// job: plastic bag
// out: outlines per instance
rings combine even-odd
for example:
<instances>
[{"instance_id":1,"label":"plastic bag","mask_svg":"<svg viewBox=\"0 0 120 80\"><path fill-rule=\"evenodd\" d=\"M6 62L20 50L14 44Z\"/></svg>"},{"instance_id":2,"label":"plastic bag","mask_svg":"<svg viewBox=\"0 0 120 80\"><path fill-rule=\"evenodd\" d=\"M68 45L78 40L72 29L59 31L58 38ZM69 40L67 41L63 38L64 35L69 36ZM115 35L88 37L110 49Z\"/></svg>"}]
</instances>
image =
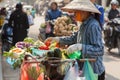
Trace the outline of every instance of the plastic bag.
<instances>
[{"instance_id":1,"label":"plastic bag","mask_svg":"<svg viewBox=\"0 0 120 80\"><path fill-rule=\"evenodd\" d=\"M22 66L21 71L21 78L20 76L21 80L29 80L28 75L26 69L28 68L26 67L30 65L28 64L26 64Z\"/></svg>"},{"instance_id":2,"label":"plastic bag","mask_svg":"<svg viewBox=\"0 0 120 80\"><path fill-rule=\"evenodd\" d=\"M81 57L81 51L76 51L72 53L67 56L71 59L80 59Z\"/></svg>"},{"instance_id":3,"label":"plastic bag","mask_svg":"<svg viewBox=\"0 0 120 80\"><path fill-rule=\"evenodd\" d=\"M51 31L51 27L49 23L48 23L46 27L46 33L50 33Z\"/></svg>"},{"instance_id":4,"label":"plastic bag","mask_svg":"<svg viewBox=\"0 0 120 80\"><path fill-rule=\"evenodd\" d=\"M23 63L21 69L21 75L20 80L44 80L44 74L42 73L40 68L38 64L36 62L37 65L35 67L35 63L33 67L33 64L27 63Z\"/></svg>"},{"instance_id":5,"label":"plastic bag","mask_svg":"<svg viewBox=\"0 0 120 80\"><path fill-rule=\"evenodd\" d=\"M12 68L14 67L12 66L16 61L16 60L9 57L8 58L7 56L6 61L11 67Z\"/></svg>"},{"instance_id":6,"label":"plastic bag","mask_svg":"<svg viewBox=\"0 0 120 80\"><path fill-rule=\"evenodd\" d=\"M71 66L71 67L67 73L66 74L63 80L77 80L77 77L79 77L79 72L78 63L76 61L74 66Z\"/></svg>"},{"instance_id":7,"label":"plastic bag","mask_svg":"<svg viewBox=\"0 0 120 80\"><path fill-rule=\"evenodd\" d=\"M34 20L32 15L28 15L28 21L30 26L34 24Z\"/></svg>"},{"instance_id":8,"label":"plastic bag","mask_svg":"<svg viewBox=\"0 0 120 80\"><path fill-rule=\"evenodd\" d=\"M94 73L92 68L88 60L84 63L83 70L83 74L86 79L84 80L98 80L98 75Z\"/></svg>"}]
</instances>

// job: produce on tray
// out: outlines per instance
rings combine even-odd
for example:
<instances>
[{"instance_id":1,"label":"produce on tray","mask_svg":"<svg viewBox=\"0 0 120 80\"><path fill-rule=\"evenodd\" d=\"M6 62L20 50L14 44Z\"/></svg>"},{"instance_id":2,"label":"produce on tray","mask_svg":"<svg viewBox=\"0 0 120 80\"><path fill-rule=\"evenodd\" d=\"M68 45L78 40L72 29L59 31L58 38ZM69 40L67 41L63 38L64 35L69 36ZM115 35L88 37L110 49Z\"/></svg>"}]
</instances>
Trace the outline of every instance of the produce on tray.
<instances>
[{"instance_id":1,"label":"produce on tray","mask_svg":"<svg viewBox=\"0 0 120 80\"><path fill-rule=\"evenodd\" d=\"M34 44L35 40L32 38L28 37L24 39L24 43L25 42L29 43Z\"/></svg>"},{"instance_id":2,"label":"produce on tray","mask_svg":"<svg viewBox=\"0 0 120 80\"><path fill-rule=\"evenodd\" d=\"M69 36L74 33L72 32L76 32L78 29L78 28L75 24L71 24L73 23L69 20L71 19L66 16L61 17L57 18L57 20L55 22L54 30L54 34L57 36Z\"/></svg>"},{"instance_id":3,"label":"produce on tray","mask_svg":"<svg viewBox=\"0 0 120 80\"><path fill-rule=\"evenodd\" d=\"M38 40L34 42L34 46L38 47L42 46L46 46L45 45L42 41Z\"/></svg>"},{"instance_id":4,"label":"produce on tray","mask_svg":"<svg viewBox=\"0 0 120 80\"><path fill-rule=\"evenodd\" d=\"M13 57L16 58L17 58L21 55L24 54L25 51L20 48L15 48L11 50L10 49L10 53L13 53Z\"/></svg>"},{"instance_id":5,"label":"produce on tray","mask_svg":"<svg viewBox=\"0 0 120 80\"><path fill-rule=\"evenodd\" d=\"M23 49L26 48L33 46L33 44L26 42L17 42L15 46L15 47Z\"/></svg>"}]
</instances>

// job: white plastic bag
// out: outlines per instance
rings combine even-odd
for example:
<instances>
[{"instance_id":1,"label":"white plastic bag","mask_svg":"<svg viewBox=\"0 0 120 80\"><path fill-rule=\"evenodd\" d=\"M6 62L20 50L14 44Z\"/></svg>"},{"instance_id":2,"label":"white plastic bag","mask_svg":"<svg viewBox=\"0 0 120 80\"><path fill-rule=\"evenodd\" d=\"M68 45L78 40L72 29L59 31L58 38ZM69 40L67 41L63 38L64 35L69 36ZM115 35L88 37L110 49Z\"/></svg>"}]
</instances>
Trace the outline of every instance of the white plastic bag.
<instances>
[{"instance_id":1,"label":"white plastic bag","mask_svg":"<svg viewBox=\"0 0 120 80\"><path fill-rule=\"evenodd\" d=\"M85 77L77 77L77 80L86 80Z\"/></svg>"},{"instance_id":2,"label":"white plastic bag","mask_svg":"<svg viewBox=\"0 0 120 80\"><path fill-rule=\"evenodd\" d=\"M75 65L70 67L69 71L67 72L63 80L77 80L77 77L79 77L79 71L78 64L79 63L75 62Z\"/></svg>"}]
</instances>

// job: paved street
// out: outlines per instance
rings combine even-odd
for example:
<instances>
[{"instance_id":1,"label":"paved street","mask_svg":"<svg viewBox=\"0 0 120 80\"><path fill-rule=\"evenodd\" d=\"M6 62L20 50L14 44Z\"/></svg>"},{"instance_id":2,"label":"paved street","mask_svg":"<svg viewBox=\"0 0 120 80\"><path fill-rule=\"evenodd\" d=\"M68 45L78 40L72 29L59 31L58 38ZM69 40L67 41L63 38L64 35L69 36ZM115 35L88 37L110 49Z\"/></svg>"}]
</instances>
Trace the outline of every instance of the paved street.
<instances>
[{"instance_id":1,"label":"paved street","mask_svg":"<svg viewBox=\"0 0 120 80\"><path fill-rule=\"evenodd\" d=\"M105 52L104 58L104 62L106 69L106 80L120 80L120 68L119 70L120 64L120 56L118 56L117 51L116 49L111 51L114 53L111 53ZM2 60L3 70L4 80L19 80L19 76L20 74L19 69L15 70L14 70L6 63L4 57ZM36 18L35 19L35 25L30 27L29 34L29 36L35 38L36 40L39 33L39 31L40 23L44 21L44 18L42 17L38 17Z\"/></svg>"},{"instance_id":2,"label":"paved street","mask_svg":"<svg viewBox=\"0 0 120 80\"><path fill-rule=\"evenodd\" d=\"M106 80L120 80L120 71L119 66L120 68L120 57L117 53L117 50L116 49L111 51L114 53L110 53L106 52L104 56L104 62L106 70Z\"/></svg>"}]
</instances>

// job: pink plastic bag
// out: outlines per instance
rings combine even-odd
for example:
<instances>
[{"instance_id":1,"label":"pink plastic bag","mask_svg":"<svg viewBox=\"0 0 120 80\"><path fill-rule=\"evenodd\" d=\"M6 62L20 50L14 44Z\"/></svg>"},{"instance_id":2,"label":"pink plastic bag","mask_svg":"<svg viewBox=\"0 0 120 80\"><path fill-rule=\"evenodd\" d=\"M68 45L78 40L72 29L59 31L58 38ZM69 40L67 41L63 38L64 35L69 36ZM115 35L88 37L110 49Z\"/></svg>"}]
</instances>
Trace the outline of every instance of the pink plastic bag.
<instances>
[{"instance_id":1,"label":"pink plastic bag","mask_svg":"<svg viewBox=\"0 0 120 80\"><path fill-rule=\"evenodd\" d=\"M50 33L51 31L51 27L49 23L47 23L46 29L46 33Z\"/></svg>"}]
</instances>

